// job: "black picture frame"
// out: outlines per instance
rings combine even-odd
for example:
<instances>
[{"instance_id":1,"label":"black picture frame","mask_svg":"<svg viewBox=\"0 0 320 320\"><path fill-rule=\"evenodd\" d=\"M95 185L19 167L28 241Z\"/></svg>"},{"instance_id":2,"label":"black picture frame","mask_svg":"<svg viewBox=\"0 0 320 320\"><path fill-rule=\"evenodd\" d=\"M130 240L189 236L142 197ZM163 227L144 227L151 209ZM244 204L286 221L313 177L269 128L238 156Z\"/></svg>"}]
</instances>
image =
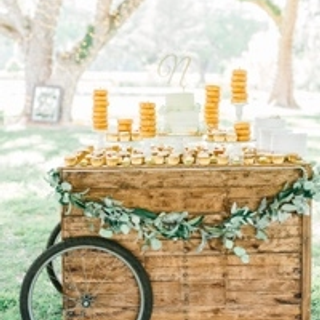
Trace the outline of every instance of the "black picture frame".
<instances>
[{"instance_id":1,"label":"black picture frame","mask_svg":"<svg viewBox=\"0 0 320 320\"><path fill-rule=\"evenodd\" d=\"M51 123L58 122L60 118L61 108L62 92L62 88L58 86L36 86L34 90L32 105L32 109L31 120L37 122L49 122Z\"/></svg>"}]
</instances>

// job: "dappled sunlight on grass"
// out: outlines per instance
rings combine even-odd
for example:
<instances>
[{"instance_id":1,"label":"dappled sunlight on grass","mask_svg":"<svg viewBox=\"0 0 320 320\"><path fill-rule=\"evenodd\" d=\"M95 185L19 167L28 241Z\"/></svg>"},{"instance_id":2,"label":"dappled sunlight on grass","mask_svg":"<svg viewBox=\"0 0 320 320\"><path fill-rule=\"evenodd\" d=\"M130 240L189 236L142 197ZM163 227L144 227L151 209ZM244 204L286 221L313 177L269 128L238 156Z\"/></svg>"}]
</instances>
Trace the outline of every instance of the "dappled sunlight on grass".
<instances>
[{"instance_id":1,"label":"dappled sunlight on grass","mask_svg":"<svg viewBox=\"0 0 320 320\"><path fill-rule=\"evenodd\" d=\"M0 165L5 165L5 164L9 167L24 167L22 166L26 164L29 165L36 165L40 163L44 162L44 156L41 152L33 151L25 151L15 150L17 151L12 151L8 152L4 157L2 154L0 161Z\"/></svg>"}]
</instances>

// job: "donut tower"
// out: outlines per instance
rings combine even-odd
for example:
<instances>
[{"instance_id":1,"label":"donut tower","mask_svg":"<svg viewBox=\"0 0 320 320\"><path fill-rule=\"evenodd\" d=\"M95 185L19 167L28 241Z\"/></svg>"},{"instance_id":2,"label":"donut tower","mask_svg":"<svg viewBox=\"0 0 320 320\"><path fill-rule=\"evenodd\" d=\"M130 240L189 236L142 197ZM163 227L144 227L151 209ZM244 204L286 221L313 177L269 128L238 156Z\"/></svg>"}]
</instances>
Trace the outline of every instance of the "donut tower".
<instances>
[{"instance_id":1,"label":"donut tower","mask_svg":"<svg viewBox=\"0 0 320 320\"><path fill-rule=\"evenodd\" d=\"M142 102L139 104L140 108L140 131L142 138L151 138L156 136L156 107L155 103L149 102Z\"/></svg>"},{"instance_id":2,"label":"donut tower","mask_svg":"<svg viewBox=\"0 0 320 320\"><path fill-rule=\"evenodd\" d=\"M220 87L216 85L208 85L205 87L206 93L205 101L204 114L204 119L207 126L207 127L214 128L218 128L219 122L219 114L220 92Z\"/></svg>"},{"instance_id":3,"label":"donut tower","mask_svg":"<svg viewBox=\"0 0 320 320\"><path fill-rule=\"evenodd\" d=\"M98 89L93 91L93 106L92 121L93 129L97 131L103 131L107 130L108 126L107 115L108 117L107 108L108 104L109 106L108 99L108 92L102 89Z\"/></svg>"},{"instance_id":4,"label":"donut tower","mask_svg":"<svg viewBox=\"0 0 320 320\"><path fill-rule=\"evenodd\" d=\"M232 71L231 84L231 100L232 104L243 104L247 103L248 96L247 91L247 71L242 69L236 69Z\"/></svg>"},{"instance_id":5,"label":"donut tower","mask_svg":"<svg viewBox=\"0 0 320 320\"><path fill-rule=\"evenodd\" d=\"M250 123L246 121L239 121L235 123L234 124L234 129L236 133L237 137L237 141L241 142L245 142L250 141L251 136Z\"/></svg>"}]
</instances>

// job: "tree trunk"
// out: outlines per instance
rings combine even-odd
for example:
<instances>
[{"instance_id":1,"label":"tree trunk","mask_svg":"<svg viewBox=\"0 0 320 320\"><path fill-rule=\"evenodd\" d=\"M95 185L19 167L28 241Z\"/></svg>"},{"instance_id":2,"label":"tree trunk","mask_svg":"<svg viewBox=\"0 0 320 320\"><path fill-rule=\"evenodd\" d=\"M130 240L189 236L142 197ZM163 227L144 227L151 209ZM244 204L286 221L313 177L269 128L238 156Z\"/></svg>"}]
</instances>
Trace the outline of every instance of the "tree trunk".
<instances>
[{"instance_id":1,"label":"tree trunk","mask_svg":"<svg viewBox=\"0 0 320 320\"><path fill-rule=\"evenodd\" d=\"M60 106L61 114L58 124L66 124L71 121L72 105L74 96L78 82L84 72L97 56L99 52L108 41L115 35L117 31L140 5L144 0L126 0L121 3L112 15L110 11L112 0L97 0L96 9L96 13L94 23L86 35L91 37L92 42L91 46L83 57L79 58L79 53L82 45L87 42L88 38L84 38L78 43L74 47L70 52L54 56L54 38L56 31L60 9L62 4L62 0L39 0L35 14L35 18L32 23L29 31L21 46L24 51L25 57L26 101L23 116L27 121L31 121L32 109L32 102L35 86L59 86L62 90L62 98Z\"/></svg>"},{"instance_id":2,"label":"tree trunk","mask_svg":"<svg viewBox=\"0 0 320 320\"><path fill-rule=\"evenodd\" d=\"M289 108L299 108L299 107L294 97L294 83L293 76L292 53L294 30L297 17L299 0L287 0L286 5L283 12L283 16L280 31L276 77L273 86L269 99L269 103L278 106Z\"/></svg>"},{"instance_id":3,"label":"tree trunk","mask_svg":"<svg viewBox=\"0 0 320 320\"><path fill-rule=\"evenodd\" d=\"M48 81L52 74L53 56L52 54L54 50L54 37L58 21L59 13L62 2L62 0L40 0L35 13L36 18L33 23L29 34L29 38L25 39L23 45L25 52L25 74L26 98L24 112L23 116L25 116L27 120L30 120L32 109L32 99L35 86L42 85L49 85Z\"/></svg>"}]
</instances>

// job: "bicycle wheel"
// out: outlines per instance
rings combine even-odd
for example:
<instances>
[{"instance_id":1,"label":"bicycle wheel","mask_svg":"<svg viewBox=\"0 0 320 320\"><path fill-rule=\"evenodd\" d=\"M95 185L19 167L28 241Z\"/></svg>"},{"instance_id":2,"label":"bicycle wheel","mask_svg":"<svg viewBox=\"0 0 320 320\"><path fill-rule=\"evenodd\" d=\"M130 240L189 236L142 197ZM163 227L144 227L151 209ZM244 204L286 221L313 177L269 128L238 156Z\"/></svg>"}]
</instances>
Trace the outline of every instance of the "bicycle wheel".
<instances>
[{"instance_id":1,"label":"bicycle wheel","mask_svg":"<svg viewBox=\"0 0 320 320\"><path fill-rule=\"evenodd\" d=\"M46 268L48 273L49 278L54 286L58 292L62 293L62 288L61 281L59 278L59 264L57 272L55 269L55 265L51 262L49 262ZM61 223L57 223L57 224L52 231L47 241L46 248L47 249L60 242L61 242Z\"/></svg>"},{"instance_id":2,"label":"bicycle wheel","mask_svg":"<svg viewBox=\"0 0 320 320\"><path fill-rule=\"evenodd\" d=\"M97 237L79 237L68 239L51 247L40 255L30 267L23 281L20 296L20 311L23 320L56 320L89 319L149 320L152 312L153 296L150 282L146 271L132 253L113 241ZM49 264L59 266L62 289L61 293L54 288L46 270Z\"/></svg>"},{"instance_id":3,"label":"bicycle wheel","mask_svg":"<svg viewBox=\"0 0 320 320\"><path fill-rule=\"evenodd\" d=\"M61 223L57 223L57 224L54 228L50 234L48 239L47 242L46 247L47 249L56 244L60 242L61 240Z\"/></svg>"}]
</instances>

